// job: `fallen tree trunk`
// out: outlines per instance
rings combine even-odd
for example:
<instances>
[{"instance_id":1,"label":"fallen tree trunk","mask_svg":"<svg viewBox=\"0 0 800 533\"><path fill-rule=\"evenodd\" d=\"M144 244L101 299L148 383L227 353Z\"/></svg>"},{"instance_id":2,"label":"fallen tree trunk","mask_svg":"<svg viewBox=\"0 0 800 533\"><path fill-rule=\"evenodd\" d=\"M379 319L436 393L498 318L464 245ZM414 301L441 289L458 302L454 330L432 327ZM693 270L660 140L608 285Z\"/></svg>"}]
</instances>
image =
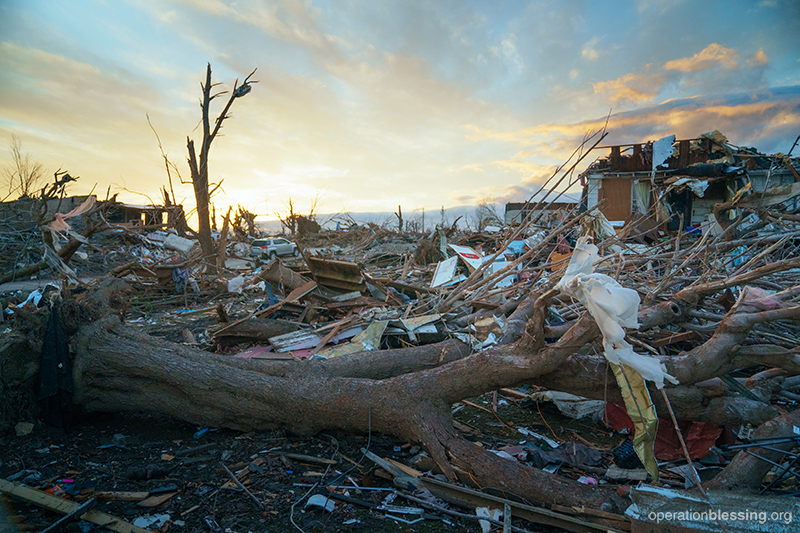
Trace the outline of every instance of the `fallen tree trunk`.
<instances>
[{"instance_id":1,"label":"fallen tree trunk","mask_svg":"<svg viewBox=\"0 0 800 533\"><path fill-rule=\"evenodd\" d=\"M624 509L622 499L611 489L583 485L501 458L459 437L453 426L449 408L452 403L512 383L522 383L537 374L550 372L584 342L592 324L590 320L582 320L558 342L536 354L518 355L508 346L475 354L432 369L378 380L344 377L321 379L292 373L289 377L278 377L231 366L225 358L154 339L124 327L114 318L105 319L85 329L80 335L74 373L76 403L88 410L113 411L158 411L192 423L245 430L283 427L299 434L312 434L326 429L389 434L423 444L440 467L453 480L456 466L465 467L480 486L503 487L530 502Z\"/></svg>"}]
</instances>

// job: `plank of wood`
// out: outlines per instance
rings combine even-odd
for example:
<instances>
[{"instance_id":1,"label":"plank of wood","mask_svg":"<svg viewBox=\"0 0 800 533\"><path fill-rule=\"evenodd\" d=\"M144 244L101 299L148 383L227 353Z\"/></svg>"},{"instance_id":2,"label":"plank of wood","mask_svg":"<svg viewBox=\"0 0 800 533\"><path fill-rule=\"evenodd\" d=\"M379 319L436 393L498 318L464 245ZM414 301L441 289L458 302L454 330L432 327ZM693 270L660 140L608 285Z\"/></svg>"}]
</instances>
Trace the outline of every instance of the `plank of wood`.
<instances>
[{"instance_id":1,"label":"plank of wood","mask_svg":"<svg viewBox=\"0 0 800 533\"><path fill-rule=\"evenodd\" d=\"M312 280L299 287L298 287L289 293L285 299L285 301L289 302L293 302L306 295L312 291L317 287L317 282Z\"/></svg>"},{"instance_id":2,"label":"plank of wood","mask_svg":"<svg viewBox=\"0 0 800 533\"><path fill-rule=\"evenodd\" d=\"M93 497L99 501L141 501L145 499L149 496L149 492L120 492L108 491L104 492L94 492Z\"/></svg>"},{"instance_id":3,"label":"plank of wood","mask_svg":"<svg viewBox=\"0 0 800 533\"><path fill-rule=\"evenodd\" d=\"M431 491L436 497L457 505L473 509L477 507L492 507L497 508L507 503L511 508L513 515L537 524L542 524L558 527L576 533L620 533L625 530L615 527L617 523L605 525L595 522L603 519L595 518L591 522L585 518L580 518L555 512L549 509L539 508L511 501L474 490L429 478L421 478L421 485ZM629 523L622 522L620 525Z\"/></svg>"},{"instance_id":4,"label":"plank of wood","mask_svg":"<svg viewBox=\"0 0 800 533\"><path fill-rule=\"evenodd\" d=\"M178 492L171 492L152 496L138 503L137 506L147 508L156 507L162 504L170 499L175 496Z\"/></svg>"},{"instance_id":5,"label":"plank of wood","mask_svg":"<svg viewBox=\"0 0 800 533\"><path fill-rule=\"evenodd\" d=\"M385 460L392 464L406 473L411 476L415 477L419 477L423 475L423 472L422 472L400 462L390 458L385 458Z\"/></svg>"},{"instance_id":6,"label":"plank of wood","mask_svg":"<svg viewBox=\"0 0 800 533\"><path fill-rule=\"evenodd\" d=\"M194 506L180 513L180 516L183 517L196 510L200 508L200 505L194 505Z\"/></svg>"},{"instance_id":7,"label":"plank of wood","mask_svg":"<svg viewBox=\"0 0 800 533\"><path fill-rule=\"evenodd\" d=\"M601 510L584 507L572 506L571 507L552 504L550 508L555 511L575 515L582 515L591 516L624 522L631 522L630 518L624 515L607 512Z\"/></svg>"},{"instance_id":8,"label":"plank of wood","mask_svg":"<svg viewBox=\"0 0 800 533\"><path fill-rule=\"evenodd\" d=\"M500 391L504 395L512 397L516 399L522 399L529 398L530 395L528 394L511 389L505 388L501 388Z\"/></svg>"},{"instance_id":9,"label":"plank of wood","mask_svg":"<svg viewBox=\"0 0 800 533\"><path fill-rule=\"evenodd\" d=\"M18 483L0 479L0 492L29 502L55 512L63 514L68 514L79 508L81 504L60 498ZM112 515L92 509L82 515L80 519L96 524L118 533L153 533L148 530L136 526Z\"/></svg>"},{"instance_id":10,"label":"plank of wood","mask_svg":"<svg viewBox=\"0 0 800 533\"><path fill-rule=\"evenodd\" d=\"M42 531L41 533L50 533L56 531L58 531L63 528L68 524L79 519L85 513L96 506L97 502L94 498L90 498L73 511L63 517Z\"/></svg>"},{"instance_id":11,"label":"plank of wood","mask_svg":"<svg viewBox=\"0 0 800 533\"><path fill-rule=\"evenodd\" d=\"M325 458L321 458L313 456L278 451L273 453L284 456L288 458L311 463L326 465L335 465L339 463L335 460Z\"/></svg>"},{"instance_id":12,"label":"plank of wood","mask_svg":"<svg viewBox=\"0 0 800 533\"><path fill-rule=\"evenodd\" d=\"M352 320L350 316L336 323L334 327L321 339L314 349L310 352L309 356L316 354L320 350L347 324Z\"/></svg>"},{"instance_id":13,"label":"plank of wood","mask_svg":"<svg viewBox=\"0 0 800 533\"><path fill-rule=\"evenodd\" d=\"M412 486L416 488L419 487L419 479L416 477L408 475L405 470L398 467L392 463L363 448L361 450L364 455L377 464L393 476L395 485L405 488ZM376 475L379 473L376 470Z\"/></svg>"}]
</instances>

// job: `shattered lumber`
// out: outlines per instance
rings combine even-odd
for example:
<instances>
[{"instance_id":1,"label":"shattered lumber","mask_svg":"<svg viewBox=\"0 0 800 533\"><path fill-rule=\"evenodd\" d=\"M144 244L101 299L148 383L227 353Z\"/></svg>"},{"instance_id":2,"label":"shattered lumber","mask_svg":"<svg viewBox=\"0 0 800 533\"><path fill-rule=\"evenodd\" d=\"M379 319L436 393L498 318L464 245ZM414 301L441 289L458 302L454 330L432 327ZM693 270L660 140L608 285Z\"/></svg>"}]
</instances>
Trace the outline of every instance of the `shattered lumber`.
<instances>
[{"instance_id":1,"label":"shattered lumber","mask_svg":"<svg viewBox=\"0 0 800 533\"><path fill-rule=\"evenodd\" d=\"M325 429L384 433L422 443L449 479L455 479L459 471L467 472L480 486L499 486L539 504L577 505L582 502L594 508L624 508L619 496L611 490L575 483L502 459L460 438L453 427L449 406L462 399L521 383L546 383L551 388L590 397L603 396L605 362L582 353L599 334L591 318L583 316L558 341L548 344L536 340L542 336L544 315L540 313L526 325L528 333L516 344L504 345L467 356L456 344L429 345L406 350L369 352L322 362L236 360L157 341L135 332L111 317L82 331L74 372L77 403L89 410L116 411L153 409L196 424L245 430L283 427L300 434L312 434ZM731 352L754 325L763 321L797 317L800 312L798 306L760 311L761 300L750 300L745 296L729 312L714 335L703 344L679 358L663 358L668 370L681 378L681 386L667 390L679 419L724 419L728 423L760 423L775 417L774 408L724 393L706 403L704 389L693 386L727 370ZM700 297L686 288L675 300L640 310L641 321L648 327L672 323L686 314L682 304ZM709 284L694 287L699 295L709 290ZM618 391L608 390L609 399L617 399ZM750 356L749 364L758 364L758 355ZM547 307L544 297L539 308Z\"/></svg>"},{"instance_id":2,"label":"shattered lumber","mask_svg":"<svg viewBox=\"0 0 800 533\"><path fill-rule=\"evenodd\" d=\"M83 508L81 504L62 499L19 483L11 482L0 478L0 492L41 506L49 510L65 514L71 514ZM75 517L119 533L150 533L149 530L135 526L116 517L93 509L88 509Z\"/></svg>"}]
</instances>

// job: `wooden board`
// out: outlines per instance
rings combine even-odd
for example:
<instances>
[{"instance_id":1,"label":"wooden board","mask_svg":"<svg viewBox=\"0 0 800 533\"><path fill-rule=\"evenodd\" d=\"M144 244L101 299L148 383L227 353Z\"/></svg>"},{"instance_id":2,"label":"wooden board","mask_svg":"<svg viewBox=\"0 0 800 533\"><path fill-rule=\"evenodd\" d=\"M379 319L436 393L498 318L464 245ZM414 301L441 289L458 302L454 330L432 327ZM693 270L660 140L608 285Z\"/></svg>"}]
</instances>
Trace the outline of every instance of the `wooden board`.
<instances>
[{"instance_id":1,"label":"wooden board","mask_svg":"<svg viewBox=\"0 0 800 533\"><path fill-rule=\"evenodd\" d=\"M93 497L99 501L141 501L149 497L149 492L94 492Z\"/></svg>"},{"instance_id":2,"label":"wooden board","mask_svg":"<svg viewBox=\"0 0 800 533\"><path fill-rule=\"evenodd\" d=\"M172 492L163 494L151 496L137 504L139 507L143 507L147 508L159 506L173 497L178 493L176 492Z\"/></svg>"},{"instance_id":3,"label":"wooden board","mask_svg":"<svg viewBox=\"0 0 800 533\"><path fill-rule=\"evenodd\" d=\"M53 496L44 492L21 484L0 479L0 492L30 502L52 511L67 515L80 507L79 503L74 502ZM82 515L80 519L96 524L118 533L152 533L151 531L135 526L116 517L96 510L92 509Z\"/></svg>"}]
</instances>

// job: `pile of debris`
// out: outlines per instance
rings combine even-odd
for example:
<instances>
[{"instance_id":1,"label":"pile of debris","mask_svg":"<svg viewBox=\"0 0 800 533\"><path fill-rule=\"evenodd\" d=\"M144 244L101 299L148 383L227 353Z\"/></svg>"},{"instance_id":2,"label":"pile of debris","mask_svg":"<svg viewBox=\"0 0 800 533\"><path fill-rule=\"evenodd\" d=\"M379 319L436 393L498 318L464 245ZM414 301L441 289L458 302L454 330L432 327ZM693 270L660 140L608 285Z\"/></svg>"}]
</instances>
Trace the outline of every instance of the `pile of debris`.
<instances>
[{"instance_id":1,"label":"pile of debris","mask_svg":"<svg viewBox=\"0 0 800 533\"><path fill-rule=\"evenodd\" d=\"M662 524L698 529L790 531L797 493L800 423L800 283L800 181L787 182L798 160L734 149L716 132L695 140L635 145L624 177L619 148L583 173L586 203L569 211L551 209L557 198L520 207L521 223L475 234L450 226L410 235L373 226L312 234L297 243L301 253L289 259L251 257L248 243L222 237L218 258L204 258L194 240L170 231L107 226L89 242L108 270L88 281L72 275L36 291L20 289L2 299L6 335L2 345L3 427L25 439L54 439L34 417L68 428L76 413L156 413L178 421L174 437L126 448L124 442L97 443L91 464L76 449L61 458L49 447L4 443L1 492L101 526L136 512L115 502L116 519L89 508L101 501L150 503L157 512L130 527L255 527L243 519L224 525L216 522L214 502L225 496L234 516L249 514L287 528L330 530L380 518L420 528L434 519L465 529L465 520L480 519L482 529L524 530L542 524L572 531L656 530ZM99 467L119 449L144 466L142 478ZM707 206L699 198L719 184L726 191ZM625 208L615 201L615 190L637 191ZM756 517L721 518L746 508ZM579 159L552 180L568 179ZM701 222L686 211L690 210L708 207ZM193 444L194 439L214 439L214 445ZM198 470L210 460L220 468ZM755 175L767 166L763 184Z\"/></svg>"}]
</instances>

